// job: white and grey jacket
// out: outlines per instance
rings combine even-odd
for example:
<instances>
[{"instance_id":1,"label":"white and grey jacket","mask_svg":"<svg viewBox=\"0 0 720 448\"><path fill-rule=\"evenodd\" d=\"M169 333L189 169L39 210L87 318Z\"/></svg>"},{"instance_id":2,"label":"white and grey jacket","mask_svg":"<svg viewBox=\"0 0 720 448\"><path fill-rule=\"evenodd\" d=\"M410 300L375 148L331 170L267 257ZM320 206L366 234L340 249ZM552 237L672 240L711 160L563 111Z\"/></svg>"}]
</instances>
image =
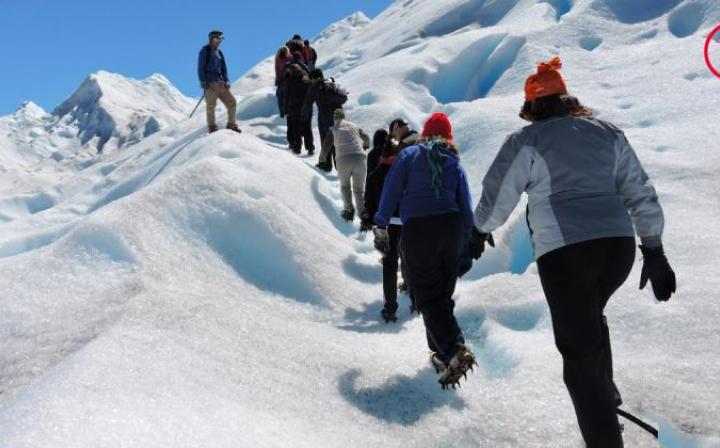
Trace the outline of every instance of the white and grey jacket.
<instances>
[{"instance_id":1,"label":"white and grey jacket","mask_svg":"<svg viewBox=\"0 0 720 448\"><path fill-rule=\"evenodd\" d=\"M606 237L639 236L643 244L649 247L660 246L664 224L664 217L656 192L635 153L622 132L614 126L598 119L585 117L558 117L538 122L524 128L508 137L483 180L482 196L475 211L475 224L478 230L485 233L492 232L503 224L516 206L523 191L528 193L528 220L536 258L561 247L579 242Z\"/></svg>"},{"instance_id":2,"label":"white and grey jacket","mask_svg":"<svg viewBox=\"0 0 720 448\"><path fill-rule=\"evenodd\" d=\"M369 136L358 126L344 119L330 127L322 144L321 153L318 161L325 162L334 145L336 158L338 158L349 155L361 155L366 156L365 150L369 148L370 142Z\"/></svg>"}]
</instances>

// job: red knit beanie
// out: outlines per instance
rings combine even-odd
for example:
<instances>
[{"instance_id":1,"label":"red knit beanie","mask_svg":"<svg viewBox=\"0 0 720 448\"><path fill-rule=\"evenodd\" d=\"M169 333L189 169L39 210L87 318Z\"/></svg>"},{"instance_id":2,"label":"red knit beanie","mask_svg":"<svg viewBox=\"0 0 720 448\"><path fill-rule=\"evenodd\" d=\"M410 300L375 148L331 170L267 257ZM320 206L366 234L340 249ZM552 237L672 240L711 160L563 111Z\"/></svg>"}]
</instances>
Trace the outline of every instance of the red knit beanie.
<instances>
[{"instance_id":1,"label":"red knit beanie","mask_svg":"<svg viewBox=\"0 0 720 448\"><path fill-rule=\"evenodd\" d=\"M567 94L568 92L562 76L558 70L563 67L559 57L554 57L551 61L539 63L537 73L532 75L527 79L525 87L525 95L526 101L530 101L547 96L558 94Z\"/></svg>"},{"instance_id":2,"label":"red knit beanie","mask_svg":"<svg viewBox=\"0 0 720 448\"><path fill-rule=\"evenodd\" d=\"M422 136L426 137L430 137L439 135L448 140L453 140L452 127L447 115L443 113L433 113L428 119L423 127Z\"/></svg>"}]
</instances>

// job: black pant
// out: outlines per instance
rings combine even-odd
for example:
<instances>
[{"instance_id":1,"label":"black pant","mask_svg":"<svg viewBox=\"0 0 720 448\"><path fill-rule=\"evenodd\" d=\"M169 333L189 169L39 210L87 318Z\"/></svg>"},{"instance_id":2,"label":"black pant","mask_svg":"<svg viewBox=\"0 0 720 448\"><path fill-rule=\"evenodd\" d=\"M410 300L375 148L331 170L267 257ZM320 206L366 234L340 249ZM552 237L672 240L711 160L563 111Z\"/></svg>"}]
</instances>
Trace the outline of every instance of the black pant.
<instances>
[{"instance_id":1,"label":"black pant","mask_svg":"<svg viewBox=\"0 0 720 448\"><path fill-rule=\"evenodd\" d=\"M538 269L543 289L550 308L556 345L563 358L564 380L575 408L580 429L588 447L610 448L623 446L616 410L615 387L612 378L612 358L608 331L603 312L610 297L626 280L634 263L635 251L635 239L628 237L598 239L566 246L544 255L538 259Z\"/></svg>"},{"instance_id":2,"label":"black pant","mask_svg":"<svg viewBox=\"0 0 720 448\"><path fill-rule=\"evenodd\" d=\"M402 232L402 248L409 278L417 305L423 317L428 337L428 348L437 353L445 363L454 355L460 344L464 344L464 338L453 313L454 303L452 299L457 279L457 268L464 245L463 225L458 212L424 217L410 220L404 224Z\"/></svg>"},{"instance_id":3,"label":"black pant","mask_svg":"<svg viewBox=\"0 0 720 448\"><path fill-rule=\"evenodd\" d=\"M321 145L325 138L328 133L330 128L334 125L334 110L329 110L332 108L322 107L318 107L318 128L320 137ZM326 161L326 163L330 163L332 161L334 166L335 155L334 146L329 157Z\"/></svg>"},{"instance_id":4,"label":"black pant","mask_svg":"<svg viewBox=\"0 0 720 448\"><path fill-rule=\"evenodd\" d=\"M402 226L398 225L388 225L389 249L383 260L383 276L384 306L386 310L395 312L398 308L397 299L397 276L399 252L400 240L402 232Z\"/></svg>"},{"instance_id":5,"label":"black pant","mask_svg":"<svg viewBox=\"0 0 720 448\"><path fill-rule=\"evenodd\" d=\"M309 151L314 151L314 143L310 119L301 121L299 113L293 113L294 111L287 116L288 132L288 137L290 145L294 151L298 153L301 151L304 139L305 148Z\"/></svg>"}]
</instances>

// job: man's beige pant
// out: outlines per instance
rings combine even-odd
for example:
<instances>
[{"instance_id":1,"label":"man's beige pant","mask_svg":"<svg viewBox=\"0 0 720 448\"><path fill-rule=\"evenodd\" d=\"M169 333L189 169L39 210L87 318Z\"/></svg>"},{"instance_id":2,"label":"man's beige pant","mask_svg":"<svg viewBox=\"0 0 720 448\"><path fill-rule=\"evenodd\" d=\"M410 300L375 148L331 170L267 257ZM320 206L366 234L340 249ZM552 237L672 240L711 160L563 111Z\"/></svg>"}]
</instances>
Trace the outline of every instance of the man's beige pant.
<instances>
[{"instance_id":1,"label":"man's beige pant","mask_svg":"<svg viewBox=\"0 0 720 448\"><path fill-rule=\"evenodd\" d=\"M228 112L228 126L236 125L236 100L225 83L219 82L210 82L209 87L205 91L205 98L207 107L206 111L207 115L207 123L209 128L216 126L215 111L218 98L224 104Z\"/></svg>"},{"instance_id":2,"label":"man's beige pant","mask_svg":"<svg viewBox=\"0 0 720 448\"><path fill-rule=\"evenodd\" d=\"M351 154L336 158L338 176L340 184L343 201L343 207L345 211L356 211L359 217L364 211L364 192L367 170L366 156L363 154ZM355 203L353 207L353 195L355 199Z\"/></svg>"}]
</instances>

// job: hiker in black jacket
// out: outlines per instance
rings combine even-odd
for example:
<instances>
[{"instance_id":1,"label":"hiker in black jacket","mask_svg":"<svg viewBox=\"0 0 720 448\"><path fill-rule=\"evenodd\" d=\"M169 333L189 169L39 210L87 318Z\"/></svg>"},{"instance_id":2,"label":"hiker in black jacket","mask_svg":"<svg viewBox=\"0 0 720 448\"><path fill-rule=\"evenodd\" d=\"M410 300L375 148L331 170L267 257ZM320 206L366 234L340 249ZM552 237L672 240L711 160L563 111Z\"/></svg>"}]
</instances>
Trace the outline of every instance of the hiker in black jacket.
<instances>
[{"instance_id":1,"label":"hiker in black jacket","mask_svg":"<svg viewBox=\"0 0 720 448\"><path fill-rule=\"evenodd\" d=\"M367 169L368 177L373 172L378 165L385 147L388 142L388 132L383 129L377 129L373 136L372 149L368 152L367 161Z\"/></svg>"},{"instance_id":2,"label":"hiker in black jacket","mask_svg":"<svg viewBox=\"0 0 720 448\"><path fill-rule=\"evenodd\" d=\"M301 112L310 81L304 71L297 64L292 64L286 72L287 84L287 90L284 98L285 104L284 109L287 114L288 134L289 143L294 153L299 154L302 148L303 140L309 155L314 154L314 143L310 119L302 119Z\"/></svg>"},{"instance_id":3,"label":"hiker in black jacket","mask_svg":"<svg viewBox=\"0 0 720 448\"><path fill-rule=\"evenodd\" d=\"M343 107L327 95L324 90L324 85L326 81L323 72L319 69L310 70L310 84L302 108L301 114L304 120L311 120L313 109L313 104L317 104L318 112L318 128L321 141L325 141L325 137L329 131L330 127L334 125L333 113L337 109ZM323 164L317 164L320 168L328 172L332 170L334 155L334 149L327 161Z\"/></svg>"},{"instance_id":4,"label":"hiker in black jacket","mask_svg":"<svg viewBox=\"0 0 720 448\"><path fill-rule=\"evenodd\" d=\"M418 132L411 129L408 122L401 118L397 118L390 123L389 130L390 136L395 142L399 151L409 146L415 145L419 137Z\"/></svg>"}]
</instances>

